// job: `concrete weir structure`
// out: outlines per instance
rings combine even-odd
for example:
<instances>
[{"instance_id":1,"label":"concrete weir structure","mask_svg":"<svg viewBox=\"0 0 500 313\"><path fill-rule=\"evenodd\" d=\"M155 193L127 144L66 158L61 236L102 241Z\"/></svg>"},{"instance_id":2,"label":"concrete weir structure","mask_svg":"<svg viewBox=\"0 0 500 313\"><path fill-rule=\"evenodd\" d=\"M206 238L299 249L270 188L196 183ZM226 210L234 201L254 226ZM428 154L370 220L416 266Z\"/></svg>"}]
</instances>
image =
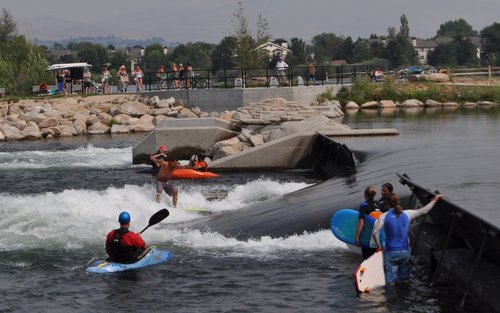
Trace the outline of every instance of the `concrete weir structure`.
<instances>
[{"instance_id":1,"label":"concrete weir structure","mask_svg":"<svg viewBox=\"0 0 500 313\"><path fill-rule=\"evenodd\" d=\"M310 130L285 136L235 154L215 160L209 164L211 171L217 172L230 171L279 170L299 168L318 168L329 174L335 167L328 161L337 160L344 155L348 159L353 159L348 148L344 147L345 153L338 153L341 145L331 140L330 137L350 136L396 135L400 133L395 129L343 130L320 133L314 130ZM217 142L223 140L237 136L240 131L240 127L233 123L217 118L196 118L194 119L175 119L162 121L158 126L133 147L133 164L148 163L150 155L156 150L159 145L167 145L169 156L178 159L188 159L195 153L204 152Z\"/></svg>"},{"instance_id":2,"label":"concrete weir structure","mask_svg":"<svg viewBox=\"0 0 500 313\"><path fill-rule=\"evenodd\" d=\"M158 125L133 147L132 153L133 155L133 164L149 163L149 158L152 153L157 150L159 145L167 145L168 149L168 155L176 159L189 159L193 154L206 151L209 148L216 142L233 137L239 133L240 128L234 124L221 119L213 118L201 118L191 119L173 119L163 121Z\"/></svg>"}]
</instances>

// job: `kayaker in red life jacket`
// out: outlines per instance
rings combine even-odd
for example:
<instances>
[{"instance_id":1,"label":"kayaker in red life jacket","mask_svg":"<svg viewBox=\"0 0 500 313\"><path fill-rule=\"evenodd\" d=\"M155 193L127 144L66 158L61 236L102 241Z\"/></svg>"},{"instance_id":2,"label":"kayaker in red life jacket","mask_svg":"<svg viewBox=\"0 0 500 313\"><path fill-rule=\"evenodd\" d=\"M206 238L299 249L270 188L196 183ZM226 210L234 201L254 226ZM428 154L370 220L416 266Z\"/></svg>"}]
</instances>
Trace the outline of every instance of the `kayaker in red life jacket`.
<instances>
[{"instance_id":1,"label":"kayaker in red life jacket","mask_svg":"<svg viewBox=\"0 0 500 313\"><path fill-rule=\"evenodd\" d=\"M107 236L105 245L110 261L122 263L134 263L138 258L146 249L146 245L140 234L129 231L130 222L131 218L129 213L124 211L120 213L119 218L120 228L110 231Z\"/></svg>"},{"instance_id":2,"label":"kayaker in red life jacket","mask_svg":"<svg viewBox=\"0 0 500 313\"><path fill-rule=\"evenodd\" d=\"M193 169L204 172L208 171L208 166L206 162L205 161L206 156L202 154L196 154L194 160Z\"/></svg>"}]
</instances>

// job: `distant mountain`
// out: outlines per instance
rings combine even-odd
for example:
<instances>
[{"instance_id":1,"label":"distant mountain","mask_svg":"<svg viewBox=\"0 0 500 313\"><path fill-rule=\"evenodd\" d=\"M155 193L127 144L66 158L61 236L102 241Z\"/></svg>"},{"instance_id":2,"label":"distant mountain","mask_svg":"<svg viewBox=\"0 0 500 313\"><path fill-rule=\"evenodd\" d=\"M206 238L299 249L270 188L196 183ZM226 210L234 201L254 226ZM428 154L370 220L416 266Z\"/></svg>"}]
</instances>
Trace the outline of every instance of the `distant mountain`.
<instances>
[{"instance_id":1,"label":"distant mountain","mask_svg":"<svg viewBox=\"0 0 500 313\"><path fill-rule=\"evenodd\" d=\"M164 39L165 38L152 36L151 38L138 40L139 39L126 39L121 37L117 37L112 35L104 36L92 37L78 37L66 39L63 39L59 41L51 40L41 40L36 38L28 40L32 43L38 45L44 45L50 48L56 43L60 43L66 47L70 42L90 42L95 44L99 44L105 47L111 44L117 48L124 48L128 47L141 46L145 47L152 44L159 44L170 48L178 46L181 42L169 42Z\"/></svg>"}]
</instances>

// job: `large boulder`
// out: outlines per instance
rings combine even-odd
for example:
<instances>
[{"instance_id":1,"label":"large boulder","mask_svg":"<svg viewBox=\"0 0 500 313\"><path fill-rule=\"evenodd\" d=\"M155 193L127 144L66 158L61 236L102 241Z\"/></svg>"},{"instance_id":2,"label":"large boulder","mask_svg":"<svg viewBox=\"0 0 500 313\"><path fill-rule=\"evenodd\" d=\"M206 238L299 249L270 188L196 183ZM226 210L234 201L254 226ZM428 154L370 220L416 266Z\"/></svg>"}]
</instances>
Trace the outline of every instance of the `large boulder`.
<instances>
[{"instance_id":1,"label":"large boulder","mask_svg":"<svg viewBox=\"0 0 500 313\"><path fill-rule=\"evenodd\" d=\"M420 107L424 106L424 103L417 99L407 99L409 100L405 100L401 105L401 107L407 107L405 108L412 107Z\"/></svg>"},{"instance_id":2,"label":"large boulder","mask_svg":"<svg viewBox=\"0 0 500 313\"><path fill-rule=\"evenodd\" d=\"M349 101L345 106L344 108L348 110L355 110L359 109L359 105L356 103L352 101Z\"/></svg>"},{"instance_id":3,"label":"large boulder","mask_svg":"<svg viewBox=\"0 0 500 313\"><path fill-rule=\"evenodd\" d=\"M42 136L38 127L34 122L30 122L21 132L21 133L25 139L33 140L40 139Z\"/></svg>"},{"instance_id":4,"label":"large boulder","mask_svg":"<svg viewBox=\"0 0 500 313\"><path fill-rule=\"evenodd\" d=\"M24 137L19 129L11 125L5 124L1 124L0 126L0 130L3 134L5 138L5 140L22 140Z\"/></svg>"},{"instance_id":5,"label":"large boulder","mask_svg":"<svg viewBox=\"0 0 500 313\"><path fill-rule=\"evenodd\" d=\"M59 124L59 120L55 118L47 118L43 120L38 124L39 129L40 128L44 128L51 127L55 126Z\"/></svg>"},{"instance_id":6,"label":"large boulder","mask_svg":"<svg viewBox=\"0 0 500 313\"><path fill-rule=\"evenodd\" d=\"M60 130L61 131L59 135L59 137L69 137L78 135L78 131L72 126L68 125L60 125L58 126L57 126Z\"/></svg>"},{"instance_id":7,"label":"large boulder","mask_svg":"<svg viewBox=\"0 0 500 313\"><path fill-rule=\"evenodd\" d=\"M82 135L86 134L87 130L87 126L85 121L82 119L77 119L73 121L73 125L72 125L75 129L76 130L78 135Z\"/></svg>"},{"instance_id":8,"label":"large boulder","mask_svg":"<svg viewBox=\"0 0 500 313\"><path fill-rule=\"evenodd\" d=\"M381 100L379 103L379 107L382 108L395 108L397 106L395 102L391 100Z\"/></svg>"},{"instance_id":9,"label":"large boulder","mask_svg":"<svg viewBox=\"0 0 500 313\"><path fill-rule=\"evenodd\" d=\"M102 134L109 133L111 128L108 126L100 122L97 122L88 127L87 133L91 135Z\"/></svg>"},{"instance_id":10,"label":"large boulder","mask_svg":"<svg viewBox=\"0 0 500 313\"><path fill-rule=\"evenodd\" d=\"M379 108L379 102L377 101L371 101L361 104L360 108L363 109L375 109Z\"/></svg>"},{"instance_id":11,"label":"large boulder","mask_svg":"<svg viewBox=\"0 0 500 313\"><path fill-rule=\"evenodd\" d=\"M130 132L129 128L126 127L121 125L115 124L114 123L111 127L111 131L109 131L113 134L117 134L128 133Z\"/></svg>"},{"instance_id":12,"label":"large boulder","mask_svg":"<svg viewBox=\"0 0 500 313\"><path fill-rule=\"evenodd\" d=\"M52 102L52 107L61 113L70 112L76 112L81 111L86 109L82 106L83 105L78 104L77 100L72 98L60 98L62 99L57 99Z\"/></svg>"},{"instance_id":13,"label":"large boulder","mask_svg":"<svg viewBox=\"0 0 500 313\"><path fill-rule=\"evenodd\" d=\"M310 117L299 122L285 122L281 124L278 128L273 128L269 131L265 127L260 133L265 137L265 141L268 142L281 137L289 135L293 133L302 132L320 127L327 124L331 121L328 117L321 115L314 115Z\"/></svg>"},{"instance_id":14,"label":"large boulder","mask_svg":"<svg viewBox=\"0 0 500 313\"><path fill-rule=\"evenodd\" d=\"M102 112L100 114L99 112L98 118L101 123L106 125L110 125L111 121L114 118L110 115L106 113Z\"/></svg>"},{"instance_id":15,"label":"large boulder","mask_svg":"<svg viewBox=\"0 0 500 313\"><path fill-rule=\"evenodd\" d=\"M149 115L143 115L138 121L132 128L134 132L145 132L150 131L155 128L154 127L153 120L153 116Z\"/></svg>"},{"instance_id":16,"label":"large boulder","mask_svg":"<svg viewBox=\"0 0 500 313\"><path fill-rule=\"evenodd\" d=\"M150 108L142 103L137 101L130 101L123 103L121 106L121 113L129 115L133 117L140 117L146 114L149 114L149 110Z\"/></svg>"}]
</instances>

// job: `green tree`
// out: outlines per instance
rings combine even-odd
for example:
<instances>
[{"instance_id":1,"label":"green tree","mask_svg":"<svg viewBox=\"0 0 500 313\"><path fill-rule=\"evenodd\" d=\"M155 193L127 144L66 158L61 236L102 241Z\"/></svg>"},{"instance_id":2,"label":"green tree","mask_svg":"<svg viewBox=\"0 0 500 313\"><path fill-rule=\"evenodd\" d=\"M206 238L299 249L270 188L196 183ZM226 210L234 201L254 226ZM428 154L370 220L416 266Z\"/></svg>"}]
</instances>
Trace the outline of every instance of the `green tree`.
<instances>
[{"instance_id":1,"label":"green tree","mask_svg":"<svg viewBox=\"0 0 500 313\"><path fill-rule=\"evenodd\" d=\"M478 34L467 21L461 18L460 19L444 22L446 23L441 24L435 36L446 36L454 38L459 37L463 37L461 38L468 37L477 36Z\"/></svg>"},{"instance_id":2,"label":"green tree","mask_svg":"<svg viewBox=\"0 0 500 313\"><path fill-rule=\"evenodd\" d=\"M312 43L315 59L320 63L328 62L334 59L337 52L340 48L344 41L344 38L339 37L332 33L324 33L317 35L312 38Z\"/></svg>"},{"instance_id":3,"label":"green tree","mask_svg":"<svg viewBox=\"0 0 500 313\"><path fill-rule=\"evenodd\" d=\"M390 62L392 68L397 68L402 66L415 65L419 63L416 51L407 37L401 34L398 34L393 38L388 41L386 49L386 57Z\"/></svg>"},{"instance_id":4,"label":"green tree","mask_svg":"<svg viewBox=\"0 0 500 313\"><path fill-rule=\"evenodd\" d=\"M233 69L237 63L235 58L237 46L238 41L236 37L232 36L225 36L218 45L217 44L211 54L212 70L225 69Z\"/></svg>"},{"instance_id":5,"label":"green tree","mask_svg":"<svg viewBox=\"0 0 500 313\"><path fill-rule=\"evenodd\" d=\"M348 38L345 38L339 49L335 55L335 59L341 59L345 60L349 63L350 63L352 59L352 55L354 47L354 44L350 36L346 37Z\"/></svg>"},{"instance_id":6,"label":"green tree","mask_svg":"<svg viewBox=\"0 0 500 313\"><path fill-rule=\"evenodd\" d=\"M123 65L127 66L130 62L130 56L124 51L115 51L111 53L109 60L109 67L112 68L117 69L122 65ZM101 72L102 70L101 68L100 70L96 68L94 69L98 72Z\"/></svg>"},{"instance_id":7,"label":"green tree","mask_svg":"<svg viewBox=\"0 0 500 313\"><path fill-rule=\"evenodd\" d=\"M491 65L496 65L500 64L500 23L495 22L491 25L486 27L481 30L480 35L483 41L484 55L486 55L490 61L494 61Z\"/></svg>"},{"instance_id":8,"label":"green tree","mask_svg":"<svg viewBox=\"0 0 500 313\"><path fill-rule=\"evenodd\" d=\"M257 23L257 37L254 39L249 29L248 19L247 18L243 6L242 1L238 1L238 7L233 14L234 20L233 19L234 27L233 35L237 40L235 58L237 66L246 68L257 67L262 67L267 61L267 56L264 51L260 51L257 47L265 41L269 40L269 29L267 20L259 15Z\"/></svg>"},{"instance_id":9,"label":"green tree","mask_svg":"<svg viewBox=\"0 0 500 313\"><path fill-rule=\"evenodd\" d=\"M356 63L360 63L364 61L372 59L373 57L372 51L368 42L368 40L359 38L358 39L354 44L354 46L352 50L352 57L351 62Z\"/></svg>"},{"instance_id":10,"label":"green tree","mask_svg":"<svg viewBox=\"0 0 500 313\"><path fill-rule=\"evenodd\" d=\"M31 92L31 86L39 84L43 81L51 83L51 74L47 71L48 63L44 48L31 45L27 41L24 36L17 34L17 26L15 22L8 11L4 9L3 14L0 18L0 86L5 87L10 94L27 94Z\"/></svg>"},{"instance_id":11,"label":"green tree","mask_svg":"<svg viewBox=\"0 0 500 313\"><path fill-rule=\"evenodd\" d=\"M307 62L306 51L306 45L304 41L296 37L295 37L291 39L291 47L290 45L291 54L287 55L287 60L289 65L293 66L302 65L306 63Z\"/></svg>"},{"instance_id":12,"label":"green tree","mask_svg":"<svg viewBox=\"0 0 500 313\"><path fill-rule=\"evenodd\" d=\"M440 67L447 66L455 67L458 66L477 66L479 61L476 55L476 49L472 43L470 39L457 37L456 39L451 42L441 45L437 47L432 52L428 54L428 61L431 65Z\"/></svg>"},{"instance_id":13,"label":"green tree","mask_svg":"<svg viewBox=\"0 0 500 313\"><path fill-rule=\"evenodd\" d=\"M143 63L143 72L156 72L161 65L166 66L168 63L168 59L164 52L162 45L158 44L151 44L153 45L146 46L145 49L144 55L142 59Z\"/></svg>"},{"instance_id":14,"label":"green tree","mask_svg":"<svg viewBox=\"0 0 500 313\"><path fill-rule=\"evenodd\" d=\"M400 18L401 25L400 27L400 31L399 33L404 36L409 37L409 28L408 21L405 15L403 14Z\"/></svg>"},{"instance_id":15,"label":"green tree","mask_svg":"<svg viewBox=\"0 0 500 313\"><path fill-rule=\"evenodd\" d=\"M55 42L53 45L52 49L55 50L62 50L66 48L60 43L56 42Z\"/></svg>"},{"instance_id":16,"label":"green tree","mask_svg":"<svg viewBox=\"0 0 500 313\"><path fill-rule=\"evenodd\" d=\"M177 63L181 63L184 65L191 63L195 67L199 69L210 69L212 66L212 62L211 58L215 45L209 43L199 42L190 43L180 45L175 48L172 54L172 60Z\"/></svg>"},{"instance_id":17,"label":"green tree","mask_svg":"<svg viewBox=\"0 0 500 313\"><path fill-rule=\"evenodd\" d=\"M93 66L93 70L97 72L101 72L103 68L108 62L108 57L107 50L103 46L99 44L95 44L88 42L81 42L72 46L76 51L77 49L77 54L79 61L83 62L87 62Z\"/></svg>"},{"instance_id":18,"label":"green tree","mask_svg":"<svg viewBox=\"0 0 500 313\"><path fill-rule=\"evenodd\" d=\"M4 8L2 11L2 15L0 18L0 43L4 43L13 39L18 36L17 35L17 25L14 20L12 16L8 10Z\"/></svg>"}]
</instances>

